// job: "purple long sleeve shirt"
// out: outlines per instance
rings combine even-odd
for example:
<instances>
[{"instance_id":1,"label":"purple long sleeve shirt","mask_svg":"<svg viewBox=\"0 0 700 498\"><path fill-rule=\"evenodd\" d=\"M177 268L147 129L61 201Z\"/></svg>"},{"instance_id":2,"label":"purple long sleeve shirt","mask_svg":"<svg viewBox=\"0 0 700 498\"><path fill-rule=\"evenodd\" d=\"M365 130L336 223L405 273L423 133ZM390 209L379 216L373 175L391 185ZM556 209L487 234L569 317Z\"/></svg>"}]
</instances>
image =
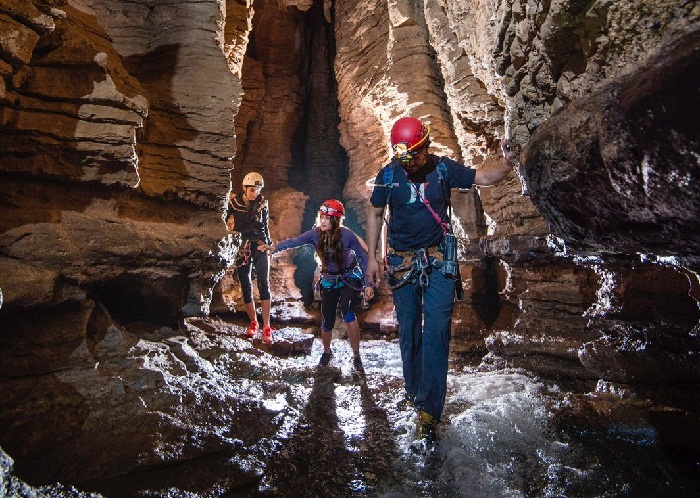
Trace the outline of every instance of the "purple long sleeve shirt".
<instances>
[{"instance_id":1,"label":"purple long sleeve shirt","mask_svg":"<svg viewBox=\"0 0 700 498\"><path fill-rule=\"evenodd\" d=\"M340 227L341 233L341 241L343 249L343 264L340 268L333 260L329 252L327 260L327 266L325 276L329 279L331 279L343 270L352 268L352 263L356 259L362 271L363 277L363 287L370 286L366 276L367 258L367 252L360 241L359 237L351 230L345 227ZM275 253L309 244L318 250L318 231L314 228L296 237L275 244Z\"/></svg>"}]
</instances>

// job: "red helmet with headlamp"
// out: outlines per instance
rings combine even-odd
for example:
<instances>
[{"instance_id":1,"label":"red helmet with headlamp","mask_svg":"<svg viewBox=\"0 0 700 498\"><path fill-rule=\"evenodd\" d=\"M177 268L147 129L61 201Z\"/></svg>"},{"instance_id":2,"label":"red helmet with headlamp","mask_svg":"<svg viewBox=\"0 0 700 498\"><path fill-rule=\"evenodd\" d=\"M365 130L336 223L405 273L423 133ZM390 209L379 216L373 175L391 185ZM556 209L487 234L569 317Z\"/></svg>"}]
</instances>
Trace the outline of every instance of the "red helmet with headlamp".
<instances>
[{"instance_id":1,"label":"red helmet with headlamp","mask_svg":"<svg viewBox=\"0 0 700 498\"><path fill-rule=\"evenodd\" d=\"M403 162L408 162L421 150L429 144L429 127L416 118L410 117L404 117L397 120L394 124L391 131L391 143L395 158Z\"/></svg>"},{"instance_id":2,"label":"red helmet with headlamp","mask_svg":"<svg viewBox=\"0 0 700 498\"><path fill-rule=\"evenodd\" d=\"M319 209L319 214L321 215L339 217L343 217L345 213L343 204L339 200L331 199L324 202Z\"/></svg>"}]
</instances>

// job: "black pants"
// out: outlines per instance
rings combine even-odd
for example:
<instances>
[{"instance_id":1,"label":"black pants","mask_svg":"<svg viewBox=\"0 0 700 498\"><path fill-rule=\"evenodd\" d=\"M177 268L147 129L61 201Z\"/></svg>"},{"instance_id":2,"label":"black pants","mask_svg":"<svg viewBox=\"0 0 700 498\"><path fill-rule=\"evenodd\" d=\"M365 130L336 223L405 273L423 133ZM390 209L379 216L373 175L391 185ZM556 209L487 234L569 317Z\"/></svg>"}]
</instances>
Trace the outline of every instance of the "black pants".
<instances>
[{"instance_id":1,"label":"black pants","mask_svg":"<svg viewBox=\"0 0 700 498\"><path fill-rule=\"evenodd\" d=\"M352 315L352 319L348 320L348 312L352 311L359 298L361 285L360 279L349 279L344 285L338 288L325 288L321 287L321 297L322 329L328 332L332 330L334 326L336 318L336 313L339 303L341 308L342 316L347 324L355 320L354 313Z\"/></svg>"},{"instance_id":2,"label":"black pants","mask_svg":"<svg viewBox=\"0 0 700 498\"><path fill-rule=\"evenodd\" d=\"M249 303L253 301L253 287L252 283L253 277L253 270L255 268L258 291L261 300L267 300L271 299L269 278L270 264L270 257L268 253L261 251L256 248L251 253L250 257L247 262L243 258L239 259L237 257L236 263L241 265L237 267L237 273L241 287L244 303Z\"/></svg>"}]
</instances>

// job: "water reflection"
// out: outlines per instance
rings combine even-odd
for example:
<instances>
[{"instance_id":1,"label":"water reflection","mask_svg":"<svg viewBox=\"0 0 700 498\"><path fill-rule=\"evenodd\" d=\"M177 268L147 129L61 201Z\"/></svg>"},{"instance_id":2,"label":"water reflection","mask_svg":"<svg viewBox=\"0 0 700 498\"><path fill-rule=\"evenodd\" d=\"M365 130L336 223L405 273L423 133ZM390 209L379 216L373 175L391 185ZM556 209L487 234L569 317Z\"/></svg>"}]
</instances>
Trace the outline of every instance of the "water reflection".
<instances>
[{"instance_id":1,"label":"water reflection","mask_svg":"<svg viewBox=\"0 0 700 498\"><path fill-rule=\"evenodd\" d=\"M327 475L318 472L308 474L308 481L319 479L330 486L306 483L314 491L299 496L322 496L312 494L323 489L323 496L378 496L384 498L441 497L547 497L696 496L699 488L664 455L653 427L643 416L630 414L618 424L594 426L577 418L554 421L554 417L567 409L567 396L557 386L545 383L523 372L483 372L468 368L450 370L448 398L438 446L431 452L416 452L412 445L415 428L414 413L397 409L403 390L398 344L379 341L363 343L363 358L367 372L366 384L350 384L341 368L335 376L318 377L306 411L310 439L325 439L314 447L318 453L305 455L322 468L331 467Z\"/></svg>"},{"instance_id":2,"label":"water reflection","mask_svg":"<svg viewBox=\"0 0 700 498\"><path fill-rule=\"evenodd\" d=\"M173 398L139 395L144 406L167 410L171 399L181 400L174 409L179 421L189 421L181 453L163 454L163 461L176 462L124 475L102 477L99 481L82 484L111 496L234 497L361 497L394 498L435 497L546 497L550 498L629 497L699 497L698 480L700 455L691 455L684 463L665 454L664 437L670 421L678 420L679 433L692 440L692 427L681 426L689 417L660 410L652 411L617 387L599 381L594 393L574 393L519 370L483 370L452 357L448 379L448 397L438 445L431 451L415 451L415 413L398 408L404 392L398 343L377 340L363 341L361 351L367 375L354 378L351 372L352 353L346 341L335 341L332 368L316 368L323 347L317 339L309 356L277 357L254 347L245 339L211 334L216 340L232 342L233 347L217 349L200 337L200 347L212 360L201 360L193 372L164 375ZM163 368L166 348L158 346L142 367ZM190 443L205 447L205 451L190 451Z\"/></svg>"},{"instance_id":3,"label":"water reflection","mask_svg":"<svg viewBox=\"0 0 700 498\"><path fill-rule=\"evenodd\" d=\"M343 347L334 345L334 359L331 367L317 369L313 377L313 385L297 427L284 443L284 447L268 465L268 471L261 484L260 490L263 495L279 496L319 497L375 496L380 483L384 481L392 470L395 454L392 430L385 410L377 404L364 376L353 375L350 369L351 351ZM321 343L315 345L310 357L296 360L306 366L318 360Z\"/></svg>"}]
</instances>

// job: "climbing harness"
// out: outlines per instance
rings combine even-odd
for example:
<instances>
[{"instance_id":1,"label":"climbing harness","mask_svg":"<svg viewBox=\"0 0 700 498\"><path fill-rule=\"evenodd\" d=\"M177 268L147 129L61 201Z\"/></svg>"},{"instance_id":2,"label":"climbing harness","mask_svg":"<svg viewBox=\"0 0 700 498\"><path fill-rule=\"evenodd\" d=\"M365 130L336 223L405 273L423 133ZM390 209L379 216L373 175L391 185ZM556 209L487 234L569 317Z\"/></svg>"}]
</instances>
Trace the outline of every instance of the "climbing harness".
<instances>
[{"instance_id":1,"label":"climbing harness","mask_svg":"<svg viewBox=\"0 0 700 498\"><path fill-rule=\"evenodd\" d=\"M392 291L401 287L417 278L422 288L427 288L429 285L429 274L433 268L441 268L443 260L443 256L437 246L406 251L391 251L387 256L386 272L389 277L387 283L389 287ZM400 257L400 262L394 266L387 261L395 260Z\"/></svg>"},{"instance_id":2,"label":"climbing harness","mask_svg":"<svg viewBox=\"0 0 700 498\"><path fill-rule=\"evenodd\" d=\"M446 181L448 174L443 158L439 159L436 170L448 210L446 222L436 213L425 196L420 191L412 181L408 183L419 200L424 204L442 230L443 238L437 251L430 252L430 248L423 248L411 251L389 253L386 247L388 237L385 237L385 270L390 277L388 285L392 291L401 287L417 277L421 287L427 288L429 284L429 273L432 266L439 269L444 275L455 279L455 291L458 300L463 300L464 294L459 266L457 259L457 241L451 227L451 212L450 191ZM384 220L389 227L391 199L391 189L399 185L393 183L393 178L395 162L384 168L383 182L381 186L389 189L387 195L387 207ZM393 266L388 262L394 254L403 258L399 265Z\"/></svg>"},{"instance_id":3,"label":"climbing harness","mask_svg":"<svg viewBox=\"0 0 700 498\"><path fill-rule=\"evenodd\" d=\"M252 249L251 242L255 242L257 246L264 245L264 242L259 239L254 241L248 240L244 240L239 248L238 253L235 260L235 270L243 266L250 264L253 250Z\"/></svg>"},{"instance_id":4,"label":"climbing harness","mask_svg":"<svg viewBox=\"0 0 700 498\"><path fill-rule=\"evenodd\" d=\"M250 247L250 240L245 240L242 244L238 251L238 254L236 260L236 269L246 265L250 263L250 258L252 254Z\"/></svg>"},{"instance_id":5,"label":"climbing harness","mask_svg":"<svg viewBox=\"0 0 700 498\"><path fill-rule=\"evenodd\" d=\"M363 274L361 268L355 259L351 265L337 272L333 272L322 270L321 273L321 277L318 281L323 288L337 288L346 285L354 290L362 291L362 286L357 287L351 283L354 280L358 280L362 283ZM328 276L334 278L325 278Z\"/></svg>"}]
</instances>

